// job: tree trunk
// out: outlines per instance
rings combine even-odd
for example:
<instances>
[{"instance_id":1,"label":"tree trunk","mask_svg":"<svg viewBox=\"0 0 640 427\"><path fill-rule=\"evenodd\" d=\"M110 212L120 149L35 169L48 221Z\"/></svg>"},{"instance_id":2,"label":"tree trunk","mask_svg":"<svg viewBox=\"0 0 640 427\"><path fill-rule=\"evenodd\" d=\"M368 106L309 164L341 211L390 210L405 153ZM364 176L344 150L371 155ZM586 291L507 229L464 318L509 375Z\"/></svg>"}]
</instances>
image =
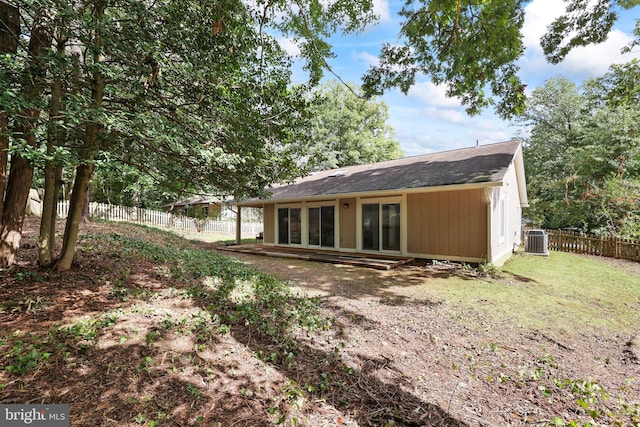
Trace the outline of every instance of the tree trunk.
<instances>
[{"instance_id":1,"label":"tree trunk","mask_svg":"<svg viewBox=\"0 0 640 427\"><path fill-rule=\"evenodd\" d=\"M75 254L75 250L79 233L79 227L82 220L82 212L85 197L88 191L89 183L93 172L94 166L93 162L89 161L78 166L71 195L69 211L66 222L63 244L61 255L56 265L57 271L66 271L71 268Z\"/></svg>"},{"instance_id":2,"label":"tree trunk","mask_svg":"<svg viewBox=\"0 0 640 427\"><path fill-rule=\"evenodd\" d=\"M88 190L87 190L85 195L83 204L82 209L82 222L85 223L90 222L90 195Z\"/></svg>"},{"instance_id":3,"label":"tree trunk","mask_svg":"<svg viewBox=\"0 0 640 427\"><path fill-rule=\"evenodd\" d=\"M0 14L3 18L0 21L0 54L17 54L18 36L20 30L19 19L19 9L1 0L0 1ZM3 216L3 202L7 184L8 151L9 147L9 123L8 116L6 111L0 110L0 222ZM0 76L0 78L8 80L8 76Z\"/></svg>"},{"instance_id":4,"label":"tree trunk","mask_svg":"<svg viewBox=\"0 0 640 427\"><path fill-rule=\"evenodd\" d=\"M10 173L4 203L4 209L0 231L0 267L7 267L13 265L19 248L23 223L26 211L26 205L32 181L33 169L23 157L19 156L13 156L11 162ZM35 134L33 138L35 141Z\"/></svg>"},{"instance_id":5,"label":"tree trunk","mask_svg":"<svg viewBox=\"0 0 640 427\"><path fill-rule=\"evenodd\" d=\"M76 175L70 201L70 206L66 224L61 255L56 265L57 271L66 271L70 269L75 255L80 223L82 219L84 202L87 195L90 181L94 168L94 158L99 146L100 133L102 126L96 112L96 117L90 118L85 124L85 130L83 146L79 151L81 163L76 170ZM92 111L98 112L102 109L106 82L98 64L102 63L101 53L102 49L100 32L97 28L93 35L93 57L94 69L91 84L92 91L91 102ZM95 4L94 19L98 22L104 19L104 13L106 6L106 1L97 1Z\"/></svg>"},{"instance_id":6,"label":"tree trunk","mask_svg":"<svg viewBox=\"0 0 640 427\"><path fill-rule=\"evenodd\" d=\"M45 170L45 195L43 203L39 242L39 264L44 266L52 263L55 257L56 232L57 210L57 205L61 184L62 167L54 164L52 172L47 167Z\"/></svg>"},{"instance_id":7,"label":"tree trunk","mask_svg":"<svg viewBox=\"0 0 640 427\"><path fill-rule=\"evenodd\" d=\"M0 266L5 267L13 265L20 244L22 229L33 173L33 166L22 156L14 154L11 158L10 174L8 178L0 227ZM35 132L40 112L38 108L30 106L42 94L45 71L45 67L42 61L42 56L52 43L52 34L45 16L39 15L35 17L29 43L28 52L30 58L29 67L25 73L23 83L24 101L26 106L20 115L23 119L15 134L16 139L20 138L25 140L29 148L35 148L37 143Z\"/></svg>"},{"instance_id":8,"label":"tree trunk","mask_svg":"<svg viewBox=\"0 0 640 427\"><path fill-rule=\"evenodd\" d=\"M45 162L44 177L44 191L38 248L38 259L39 265L44 266L50 265L54 257L55 247L55 235L57 212L58 179L57 175L62 169L56 164L56 160L51 158L55 152L55 147L61 145L61 127L57 124L62 106L63 85L59 69L51 87L51 95L49 113L49 126L47 138L47 154L50 158ZM64 54L66 42L64 22L59 27L60 33L57 45L58 56Z\"/></svg>"},{"instance_id":9,"label":"tree trunk","mask_svg":"<svg viewBox=\"0 0 640 427\"><path fill-rule=\"evenodd\" d=\"M39 265L44 266L51 264L53 257L54 248L56 209L57 196L56 191L56 166L52 160L46 162L44 174L45 181L44 196L42 203L42 210L38 249L38 259Z\"/></svg>"}]
</instances>

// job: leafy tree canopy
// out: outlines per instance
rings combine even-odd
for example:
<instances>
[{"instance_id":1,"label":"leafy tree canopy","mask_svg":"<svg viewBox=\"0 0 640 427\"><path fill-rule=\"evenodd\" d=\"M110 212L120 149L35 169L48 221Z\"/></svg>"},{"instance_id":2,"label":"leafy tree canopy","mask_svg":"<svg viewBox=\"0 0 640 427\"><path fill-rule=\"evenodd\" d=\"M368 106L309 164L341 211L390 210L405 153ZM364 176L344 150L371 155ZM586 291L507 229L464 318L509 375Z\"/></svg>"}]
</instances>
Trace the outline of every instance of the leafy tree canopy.
<instances>
[{"instance_id":1,"label":"leafy tree canopy","mask_svg":"<svg viewBox=\"0 0 640 427\"><path fill-rule=\"evenodd\" d=\"M534 90L523 119L532 131L525 145L525 160L531 207L527 213L539 225L551 228L575 227L590 232L636 237L640 236L640 136L640 113L637 107L637 83L640 79L640 62L634 61L623 65L615 65L603 76L586 82L581 88L563 78L549 79L543 87Z\"/></svg>"},{"instance_id":2,"label":"leafy tree canopy","mask_svg":"<svg viewBox=\"0 0 640 427\"><path fill-rule=\"evenodd\" d=\"M418 75L428 75L435 84L447 84L447 96L458 97L471 115L476 114L493 104L500 117L509 118L525 112L524 86L518 75L517 61L524 53L522 27L524 20L524 8L529 1L521 0L487 1L483 0L407 0L399 13L404 19L397 44L386 43L381 50L378 64L370 69L364 77L364 89L369 94L380 94L391 87L398 87L406 94ZM640 0L567 0L566 11L549 28L541 43L548 60L553 63L560 62L573 48L604 41L618 18L620 9L629 9L640 4ZM629 50L640 42L640 20L635 30L637 40L623 50Z\"/></svg>"},{"instance_id":3,"label":"leafy tree canopy","mask_svg":"<svg viewBox=\"0 0 640 427\"><path fill-rule=\"evenodd\" d=\"M388 108L384 102L373 99L364 99L360 93L360 89L351 84L348 88L336 81L325 83L316 93L316 98L309 108L310 123L309 138L311 142L309 164L313 170L324 170L351 165L377 162L401 157L402 153L399 144L394 138L394 129L388 125Z\"/></svg>"}]
</instances>

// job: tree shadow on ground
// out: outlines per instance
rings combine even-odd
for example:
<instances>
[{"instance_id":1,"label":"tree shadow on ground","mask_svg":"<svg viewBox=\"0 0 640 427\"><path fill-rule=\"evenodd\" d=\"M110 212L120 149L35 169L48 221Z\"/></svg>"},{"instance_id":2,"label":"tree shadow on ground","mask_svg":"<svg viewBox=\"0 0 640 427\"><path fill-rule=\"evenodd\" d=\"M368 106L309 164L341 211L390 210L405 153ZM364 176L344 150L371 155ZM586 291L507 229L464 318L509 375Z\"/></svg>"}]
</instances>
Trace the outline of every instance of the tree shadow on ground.
<instances>
[{"instance_id":1,"label":"tree shadow on ground","mask_svg":"<svg viewBox=\"0 0 640 427\"><path fill-rule=\"evenodd\" d=\"M297 335L290 330L281 330L276 342L269 334L258 331L252 326L253 320L247 318L242 314L248 311L246 306L241 309L230 300L223 301L227 313L234 312L234 321L230 328L232 337L256 354L273 354L268 363L298 385L303 395L307 395L309 399L320 400L344 414L351 414L358 425L367 426L393 425L398 426L467 426L464 422L456 419L438 405L424 401L409 391L413 386L391 360L384 357L374 357L360 354L354 363L345 363L337 346L330 352L314 344L314 337ZM212 309L210 296L202 299L203 308ZM375 327L365 316L354 322ZM253 307L252 310L262 310L262 307Z\"/></svg>"}]
</instances>

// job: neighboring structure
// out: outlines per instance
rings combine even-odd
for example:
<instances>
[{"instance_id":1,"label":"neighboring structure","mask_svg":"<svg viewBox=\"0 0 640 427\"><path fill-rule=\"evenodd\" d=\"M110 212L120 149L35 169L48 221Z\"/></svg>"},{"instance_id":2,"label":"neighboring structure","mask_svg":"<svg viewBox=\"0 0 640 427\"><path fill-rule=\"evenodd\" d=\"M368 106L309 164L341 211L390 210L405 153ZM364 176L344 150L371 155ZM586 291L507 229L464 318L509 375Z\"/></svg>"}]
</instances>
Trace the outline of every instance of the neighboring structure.
<instances>
[{"instance_id":1,"label":"neighboring structure","mask_svg":"<svg viewBox=\"0 0 640 427\"><path fill-rule=\"evenodd\" d=\"M359 253L378 253L419 258L481 263L499 263L511 254L515 246L521 244L521 208L528 206L521 142L514 140L506 142L405 158L372 164L352 166L339 169L314 173L291 184L270 188L270 198L245 200L237 203L238 207L262 207L264 219L264 244Z\"/></svg>"},{"instance_id":2,"label":"neighboring structure","mask_svg":"<svg viewBox=\"0 0 640 427\"><path fill-rule=\"evenodd\" d=\"M191 198L166 205L165 206L169 211L191 217L220 219L224 202L218 198L202 196L196 196Z\"/></svg>"}]
</instances>

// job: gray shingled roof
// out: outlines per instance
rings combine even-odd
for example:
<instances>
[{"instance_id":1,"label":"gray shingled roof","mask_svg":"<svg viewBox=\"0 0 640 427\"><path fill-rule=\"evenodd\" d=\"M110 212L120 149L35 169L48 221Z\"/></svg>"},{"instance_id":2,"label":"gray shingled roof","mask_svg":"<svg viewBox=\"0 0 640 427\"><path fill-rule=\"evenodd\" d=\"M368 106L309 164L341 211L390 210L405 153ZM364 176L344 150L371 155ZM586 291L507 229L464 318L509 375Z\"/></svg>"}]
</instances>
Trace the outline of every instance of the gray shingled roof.
<instances>
[{"instance_id":1,"label":"gray shingled roof","mask_svg":"<svg viewBox=\"0 0 640 427\"><path fill-rule=\"evenodd\" d=\"M291 184L274 187L268 190L271 194L270 200L287 200L311 198L329 195L339 195L374 192L399 189L414 189L438 186L501 182L520 145L518 140L429 154L370 164L352 166L314 173Z\"/></svg>"}]
</instances>

